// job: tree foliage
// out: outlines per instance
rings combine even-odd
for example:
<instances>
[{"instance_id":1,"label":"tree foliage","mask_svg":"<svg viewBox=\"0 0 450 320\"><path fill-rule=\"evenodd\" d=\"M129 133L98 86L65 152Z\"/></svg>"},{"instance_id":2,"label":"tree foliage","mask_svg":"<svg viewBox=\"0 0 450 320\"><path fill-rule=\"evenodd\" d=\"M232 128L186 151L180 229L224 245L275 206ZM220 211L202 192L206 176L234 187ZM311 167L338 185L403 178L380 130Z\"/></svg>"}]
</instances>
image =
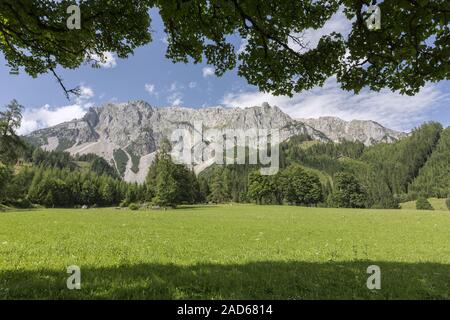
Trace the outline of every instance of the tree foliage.
<instances>
[{"instance_id":1,"label":"tree foliage","mask_svg":"<svg viewBox=\"0 0 450 320\"><path fill-rule=\"evenodd\" d=\"M36 148L33 153L32 158L33 164L37 166L52 167L61 168L59 169L65 168L69 168L73 170L76 166L71 156L68 152L58 151L45 151L40 148Z\"/></svg>"},{"instance_id":2,"label":"tree foliage","mask_svg":"<svg viewBox=\"0 0 450 320\"><path fill-rule=\"evenodd\" d=\"M119 176L116 171L104 158L97 156L95 156L93 160L91 162L89 168L90 171L98 174L99 175L106 175L110 176L114 178L119 178Z\"/></svg>"},{"instance_id":3,"label":"tree foliage","mask_svg":"<svg viewBox=\"0 0 450 320\"><path fill-rule=\"evenodd\" d=\"M280 179L276 179L280 176L261 175L260 171L258 170L249 174L248 189L248 197L253 200L258 204L273 204L271 203L281 204L283 199L282 186L278 183Z\"/></svg>"},{"instance_id":4,"label":"tree foliage","mask_svg":"<svg viewBox=\"0 0 450 320\"><path fill-rule=\"evenodd\" d=\"M82 1L63 0L59 1L35 0L5 0L0 2L0 48L13 72L18 72L19 68L23 67L26 73L34 77L44 73L50 72L55 75L67 94L76 92L76 90L66 89L60 78L55 71L57 66L72 69L79 67L84 62L90 62L95 66L105 59L105 52L113 52L122 58L126 58L137 47L147 43L151 40L151 35L148 30L150 23L148 12L148 3L139 0L121 1L96 0ZM81 29L70 30L67 26L67 21L70 15L67 11L68 7L74 4L80 5L81 14Z\"/></svg>"},{"instance_id":5,"label":"tree foliage","mask_svg":"<svg viewBox=\"0 0 450 320\"><path fill-rule=\"evenodd\" d=\"M362 208L366 207L367 196L365 191L356 178L352 175L345 172L341 172L337 173L334 179L334 189L329 197L328 201L329 205L333 207L344 208Z\"/></svg>"},{"instance_id":6,"label":"tree foliage","mask_svg":"<svg viewBox=\"0 0 450 320\"><path fill-rule=\"evenodd\" d=\"M86 205L91 206L95 205L104 206L118 205L124 198L129 185L123 181L104 175L100 176L96 174L88 172L72 171L66 168L65 169L40 167L35 170L33 178L29 187L27 197L31 202L51 207L69 207Z\"/></svg>"},{"instance_id":7,"label":"tree foliage","mask_svg":"<svg viewBox=\"0 0 450 320\"><path fill-rule=\"evenodd\" d=\"M368 170L360 172L357 175L366 187L369 195L371 206L379 208L397 208L399 199L406 196L408 191L408 185L411 184L431 155L439 140L442 129L441 125L437 123L427 123L412 131L410 136L394 144L379 144L372 147L365 151L360 160L369 164Z\"/></svg>"},{"instance_id":8,"label":"tree foliage","mask_svg":"<svg viewBox=\"0 0 450 320\"><path fill-rule=\"evenodd\" d=\"M19 137L16 132L20 127L22 118L22 113L23 107L15 99L5 107L6 111L0 111L0 160L4 163L15 163L19 157L24 148L24 144Z\"/></svg>"},{"instance_id":9,"label":"tree foliage","mask_svg":"<svg viewBox=\"0 0 450 320\"><path fill-rule=\"evenodd\" d=\"M49 71L55 75L67 94L74 91L66 89L55 71L56 67L77 68L84 62L97 58L104 59L105 52L113 52L125 59L135 48L151 41L149 9L156 8L161 16L167 36L168 46L166 57L175 62L205 62L214 66L216 75L220 76L237 66L239 75L245 77L249 83L258 86L261 91L270 91L277 95L288 95L323 84L325 80L334 75L343 88L357 92L367 86L376 91L386 87L407 94L414 94L429 81L434 82L450 78L448 16L450 5L447 0L422 1L382 1L379 5L382 15L382 28L372 32L366 27L367 7L372 0L265 1L243 0L193 0L189 1L169 0L141 0L119 1L97 0L79 1L82 17L81 30L69 30L66 26L68 5L77 4L74 0L53 1L38 0L2 0L0 4L0 48L14 73L22 66L32 77ZM341 7L352 26L349 35L335 32L322 36L316 47L310 47L302 36L307 30L321 28ZM244 51L235 47L235 36L246 43Z\"/></svg>"},{"instance_id":10,"label":"tree foliage","mask_svg":"<svg viewBox=\"0 0 450 320\"><path fill-rule=\"evenodd\" d=\"M426 163L420 170L418 175L408 188L410 193L415 194L424 195L428 197L432 197L445 198L450 196L450 127L449 127L442 131L438 144Z\"/></svg>"},{"instance_id":11,"label":"tree foliage","mask_svg":"<svg viewBox=\"0 0 450 320\"><path fill-rule=\"evenodd\" d=\"M315 175L305 170L300 165L292 165L284 170L281 175L281 179L279 179L283 193L284 199L289 203L297 205L313 205L317 204L323 200L322 187L319 178Z\"/></svg>"},{"instance_id":12,"label":"tree foliage","mask_svg":"<svg viewBox=\"0 0 450 320\"><path fill-rule=\"evenodd\" d=\"M12 174L11 169L7 166L0 162L0 203L4 200L6 196L7 186L10 180Z\"/></svg>"},{"instance_id":13,"label":"tree foliage","mask_svg":"<svg viewBox=\"0 0 450 320\"><path fill-rule=\"evenodd\" d=\"M416 202L416 209L419 210L434 210L434 209L431 204L428 200L427 198L423 197L419 197Z\"/></svg>"},{"instance_id":14,"label":"tree foliage","mask_svg":"<svg viewBox=\"0 0 450 320\"><path fill-rule=\"evenodd\" d=\"M226 169L222 168L215 168L215 172L214 172L210 186L210 192L208 200L214 203L220 203L229 202L231 199L229 191L229 175Z\"/></svg>"},{"instance_id":15,"label":"tree foliage","mask_svg":"<svg viewBox=\"0 0 450 320\"><path fill-rule=\"evenodd\" d=\"M322 186L318 177L302 168L301 166L295 164L276 174L267 176L261 175L259 171L252 172L249 177L248 196L259 204L282 204L283 200L290 204L299 205L316 205L323 200Z\"/></svg>"},{"instance_id":16,"label":"tree foliage","mask_svg":"<svg viewBox=\"0 0 450 320\"><path fill-rule=\"evenodd\" d=\"M183 165L173 163L167 146L163 146L156 156L149 170L146 182L147 198L152 200L155 204L166 207L174 207L180 204L191 204L201 202L203 198L197 178L193 172L189 170Z\"/></svg>"}]
</instances>

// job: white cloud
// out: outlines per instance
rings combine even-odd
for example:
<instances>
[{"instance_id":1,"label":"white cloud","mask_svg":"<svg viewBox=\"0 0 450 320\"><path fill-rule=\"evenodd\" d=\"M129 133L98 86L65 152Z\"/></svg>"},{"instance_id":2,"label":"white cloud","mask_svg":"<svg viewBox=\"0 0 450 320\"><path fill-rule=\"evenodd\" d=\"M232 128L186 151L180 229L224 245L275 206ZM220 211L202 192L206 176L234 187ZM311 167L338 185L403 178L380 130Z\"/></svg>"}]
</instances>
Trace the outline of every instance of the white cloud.
<instances>
[{"instance_id":1,"label":"white cloud","mask_svg":"<svg viewBox=\"0 0 450 320\"><path fill-rule=\"evenodd\" d=\"M179 92L174 92L174 93L170 95L167 99L167 102L171 104L171 106L178 106L182 105L183 101L183 99L182 101L183 95Z\"/></svg>"},{"instance_id":2,"label":"white cloud","mask_svg":"<svg viewBox=\"0 0 450 320\"><path fill-rule=\"evenodd\" d=\"M39 108L25 109L23 116L21 127L18 131L19 134L24 135L28 134L36 130L57 125L58 124L76 119L82 118L89 108L93 106L93 104L90 100L95 96L94 91L89 87L82 85L80 87L80 95L75 100L75 104L59 107L52 108L51 106L47 104Z\"/></svg>"},{"instance_id":3,"label":"white cloud","mask_svg":"<svg viewBox=\"0 0 450 320\"><path fill-rule=\"evenodd\" d=\"M172 82L168 90L166 91L171 92L176 92L182 90L186 89L184 88L186 87L182 84L179 84L179 83L175 81L176 82Z\"/></svg>"},{"instance_id":4,"label":"white cloud","mask_svg":"<svg viewBox=\"0 0 450 320\"><path fill-rule=\"evenodd\" d=\"M351 23L344 14L342 10L341 10L336 13L325 23L323 27L316 30L312 29L307 29L304 34L305 41L310 49L314 49L318 44L321 37L327 35L331 34L332 32L336 32L342 34L346 39L351 30Z\"/></svg>"},{"instance_id":5,"label":"white cloud","mask_svg":"<svg viewBox=\"0 0 450 320\"><path fill-rule=\"evenodd\" d=\"M229 107L249 107L259 105L265 102L279 107L293 118L316 118L322 116L335 116L347 120L357 119L362 120L374 120L388 127L399 130L408 130L427 119L431 111L436 110L440 102L450 99L450 95L441 91L434 85L428 84L416 96L407 96L392 92L386 89L379 92L375 92L365 89L356 95L341 89L335 79L331 78L325 84L323 88L318 87L306 92L296 94L291 98L284 96L274 96L268 93L254 92L227 93L222 100L222 105Z\"/></svg>"},{"instance_id":6,"label":"white cloud","mask_svg":"<svg viewBox=\"0 0 450 320\"><path fill-rule=\"evenodd\" d=\"M151 84L145 84L145 89L148 93L153 94L155 90L155 85Z\"/></svg>"},{"instance_id":7,"label":"white cloud","mask_svg":"<svg viewBox=\"0 0 450 320\"><path fill-rule=\"evenodd\" d=\"M177 83L175 82L173 82L170 87L168 91L171 92L175 91L176 89L177 91Z\"/></svg>"},{"instance_id":8,"label":"white cloud","mask_svg":"<svg viewBox=\"0 0 450 320\"><path fill-rule=\"evenodd\" d=\"M295 36L300 37L302 43L305 48L294 42L290 39L289 43L289 47L297 51L304 52L316 48L318 44L321 37L336 32L342 34L346 39L351 30L351 23L344 14L343 10L341 9L332 16L322 27L318 29L314 29L310 28L305 30L302 34L292 34ZM241 43L241 46L246 44L245 43Z\"/></svg>"},{"instance_id":9,"label":"white cloud","mask_svg":"<svg viewBox=\"0 0 450 320\"><path fill-rule=\"evenodd\" d=\"M85 106L75 104L73 105L65 106L57 108L52 108L48 105L42 106L44 107L27 110L23 113L23 117L22 124L19 130L18 129L19 134L24 135L32 132L39 129L57 125L58 124L83 117L87 110L86 110Z\"/></svg>"},{"instance_id":10,"label":"white cloud","mask_svg":"<svg viewBox=\"0 0 450 320\"><path fill-rule=\"evenodd\" d=\"M167 36L163 36L165 37L160 38L161 42L167 45L169 44Z\"/></svg>"},{"instance_id":11,"label":"white cloud","mask_svg":"<svg viewBox=\"0 0 450 320\"><path fill-rule=\"evenodd\" d=\"M306 29L303 33L295 33L291 35L298 37L301 41L302 46L295 42L291 39L289 39L288 44L291 48L300 52L304 52L316 48L318 44L321 37L336 32L342 34L346 38L351 30L351 21L348 20L344 13L342 8L337 12L320 28L316 29L310 28ZM247 38L244 38L240 40L239 48L237 50L237 54L244 53L249 42Z\"/></svg>"},{"instance_id":12,"label":"white cloud","mask_svg":"<svg viewBox=\"0 0 450 320\"><path fill-rule=\"evenodd\" d=\"M185 85L179 83L175 81L173 82L172 82L170 86L166 91L169 95L167 98L167 102L172 106L180 106L183 102L183 95L182 91L186 89Z\"/></svg>"},{"instance_id":13,"label":"white cloud","mask_svg":"<svg viewBox=\"0 0 450 320\"><path fill-rule=\"evenodd\" d=\"M248 39L246 38L242 39L241 39L239 47L237 51L237 55L238 54L245 52L246 48L248 45Z\"/></svg>"},{"instance_id":14,"label":"white cloud","mask_svg":"<svg viewBox=\"0 0 450 320\"><path fill-rule=\"evenodd\" d=\"M80 91L80 95L76 97L76 102L80 104L81 104L86 101L92 99L95 95L93 89L89 87L82 85L79 87Z\"/></svg>"},{"instance_id":15,"label":"white cloud","mask_svg":"<svg viewBox=\"0 0 450 320\"><path fill-rule=\"evenodd\" d=\"M188 85L189 88L192 89L196 87L197 85L197 83L195 82L190 82Z\"/></svg>"},{"instance_id":16,"label":"white cloud","mask_svg":"<svg viewBox=\"0 0 450 320\"><path fill-rule=\"evenodd\" d=\"M102 57L96 54L91 54L91 59L95 60L101 68L115 68L117 65L116 56L114 53L110 52L104 52Z\"/></svg>"},{"instance_id":17,"label":"white cloud","mask_svg":"<svg viewBox=\"0 0 450 320\"><path fill-rule=\"evenodd\" d=\"M204 78L206 78L210 76L213 76L215 73L214 68L210 67L204 67L202 70L202 74Z\"/></svg>"},{"instance_id":18,"label":"white cloud","mask_svg":"<svg viewBox=\"0 0 450 320\"><path fill-rule=\"evenodd\" d=\"M154 84L147 83L149 84L145 84L145 91L147 91L150 95L154 95L154 96L158 97L158 93L155 88L156 88Z\"/></svg>"}]
</instances>

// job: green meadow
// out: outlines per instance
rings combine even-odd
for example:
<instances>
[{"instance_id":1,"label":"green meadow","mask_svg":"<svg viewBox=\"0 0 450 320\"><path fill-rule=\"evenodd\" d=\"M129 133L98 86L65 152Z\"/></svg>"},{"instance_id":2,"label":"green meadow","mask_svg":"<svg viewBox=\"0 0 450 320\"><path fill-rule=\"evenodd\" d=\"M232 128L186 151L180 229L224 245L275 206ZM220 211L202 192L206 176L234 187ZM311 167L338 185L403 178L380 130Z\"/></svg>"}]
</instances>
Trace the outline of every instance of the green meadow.
<instances>
[{"instance_id":1,"label":"green meadow","mask_svg":"<svg viewBox=\"0 0 450 320\"><path fill-rule=\"evenodd\" d=\"M310 208L287 206L220 205L182 207L175 210L130 211L111 208L83 210L67 209L48 209L0 213L0 299L6 299L228 299L450 299L450 211L437 211L344 209ZM70 264L81 267L81 290L67 290L67 268ZM378 265L381 270L381 290L369 290L366 285L369 265Z\"/></svg>"}]
</instances>

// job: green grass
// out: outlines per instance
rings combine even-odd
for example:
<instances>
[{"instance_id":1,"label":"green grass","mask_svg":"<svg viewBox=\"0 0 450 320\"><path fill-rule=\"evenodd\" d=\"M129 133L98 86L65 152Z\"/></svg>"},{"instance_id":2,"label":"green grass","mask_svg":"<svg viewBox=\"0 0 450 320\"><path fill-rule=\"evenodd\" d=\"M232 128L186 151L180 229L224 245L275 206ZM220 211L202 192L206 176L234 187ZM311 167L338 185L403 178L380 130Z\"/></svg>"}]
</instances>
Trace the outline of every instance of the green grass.
<instances>
[{"instance_id":1,"label":"green grass","mask_svg":"<svg viewBox=\"0 0 450 320\"><path fill-rule=\"evenodd\" d=\"M436 210L448 211L448 209L445 202L446 200L447 199L429 198L428 200L431 204L435 211ZM416 210L416 201L408 201L410 202L401 203L401 209L414 210Z\"/></svg>"},{"instance_id":2,"label":"green grass","mask_svg":"<svg viewBox=\"0 0 450 320\"><path fill-rule=\"evenodd\" d=\"M163 211L135 211L110 209L68 210L56 209L0 213L0 298L40 298L187 299L344 299L450 299L450 213L442 211L424 212L412 210L359 210L310 208L278 206L224 205L192 207ZM66 287L66 268L71 265L81 266L82 289L70 291ZM366 286L368 266L374 264L381 267L381 290L370 291Z\"/></svg>"}]
</instances>

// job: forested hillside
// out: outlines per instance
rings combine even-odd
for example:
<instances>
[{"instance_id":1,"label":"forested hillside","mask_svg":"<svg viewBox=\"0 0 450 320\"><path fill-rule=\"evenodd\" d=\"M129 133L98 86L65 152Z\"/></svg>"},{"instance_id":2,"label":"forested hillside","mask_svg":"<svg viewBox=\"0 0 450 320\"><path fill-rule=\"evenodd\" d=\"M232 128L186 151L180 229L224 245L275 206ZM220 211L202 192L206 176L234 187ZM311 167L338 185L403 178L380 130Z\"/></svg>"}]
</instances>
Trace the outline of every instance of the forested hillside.
<instances>
[{"instance_id":1,"label":"forested hillside","mask_svg":"<svg viewBox=\"0 0 450 320\"><path fill-rule=\"evenodd\" d=\"M450 178L450 129L443 130L439 123L426 123L412 132L408 137L392 144L382 143L369 147L360 142L341 141L340 143L320 143L305 135L296 136L281 145L280 173L271 177L263 177L254 172L258 168L247 166L239 166L213 167L202 173L200 178L206 186L208 199L219 202L228 201L268 203L293 203L283 191L283 177L287 177L287 172L292 172L294 166L300 166L303 170L295 171L297 175L309 175L319 178L322 186L322 200L302 203L304 205L317 205L339 207L398 208L400 202L417 199L418 195L444 198L450 196L449 182ZM309 192L299 188L299 198ZM309 184L304 181L303 185Z\"/></svg>"},{"instance_id":2,"label":"forested hillside","mask_svg":"<svg viewBox=\"0 0 450 320\"><path fill-rule=\"evenodd\" d=\"M395 143L381 143L369 147L360 142L342 141L338 143L314 141L311 137L305 134L294 136L280 145L280 167L278 173L269 176L261 175L258 165L213 165L198 176L190 168L173 162L170 156L170 141L163 141L154 161L149 168L147 178L143 184L133 184L125 182L112 165L99 156L92 154L74 156L62 151L47 152L32 145L15 134L21 120L21 110L19 104L11 103L6 112L1 113L0 124L4 129L0 131L0 204L26 208L38 205L49 207L105 206L127 206L138 208L138 204L145 206L173 207L179 204L242 202L254 202L260 204L284 204L308 206L348 207L361 208L399 208L399 203L420 198L425 203L427 197L450 198L450 127L444 130L439 123L427 123L416 129L407 137Z\"/></svg>"},{"instance_id":3,"label":"forested hillside","mask_svg":"<svg viewBox=\"0 0 450 320\"><path fill-rule=\"evenodd\" d=\"M439 139L443 127L437 123L428 123L413 131L410 137L393 144L379 144L367 149L362 156L361 160L370 164L372 170L369 174L366 182L369 186L374 204L384 206L386 197L401 197L407 193L408 184L412 182L431 155Z\"/></svg>"},{"instance_id":4,"label":"forested hillside","mask_svg":"<svg viewBox=\"0 0 450 320\"><path fill-rule=\"evenodd\" d=\"M412 195L422 195L443 198L447 197L450 192L450 127L449 127L442 131L440 139L435 149L426 163L420 170L418 175L409 186L409 193Z\"/></svg>"}]
</instances>

